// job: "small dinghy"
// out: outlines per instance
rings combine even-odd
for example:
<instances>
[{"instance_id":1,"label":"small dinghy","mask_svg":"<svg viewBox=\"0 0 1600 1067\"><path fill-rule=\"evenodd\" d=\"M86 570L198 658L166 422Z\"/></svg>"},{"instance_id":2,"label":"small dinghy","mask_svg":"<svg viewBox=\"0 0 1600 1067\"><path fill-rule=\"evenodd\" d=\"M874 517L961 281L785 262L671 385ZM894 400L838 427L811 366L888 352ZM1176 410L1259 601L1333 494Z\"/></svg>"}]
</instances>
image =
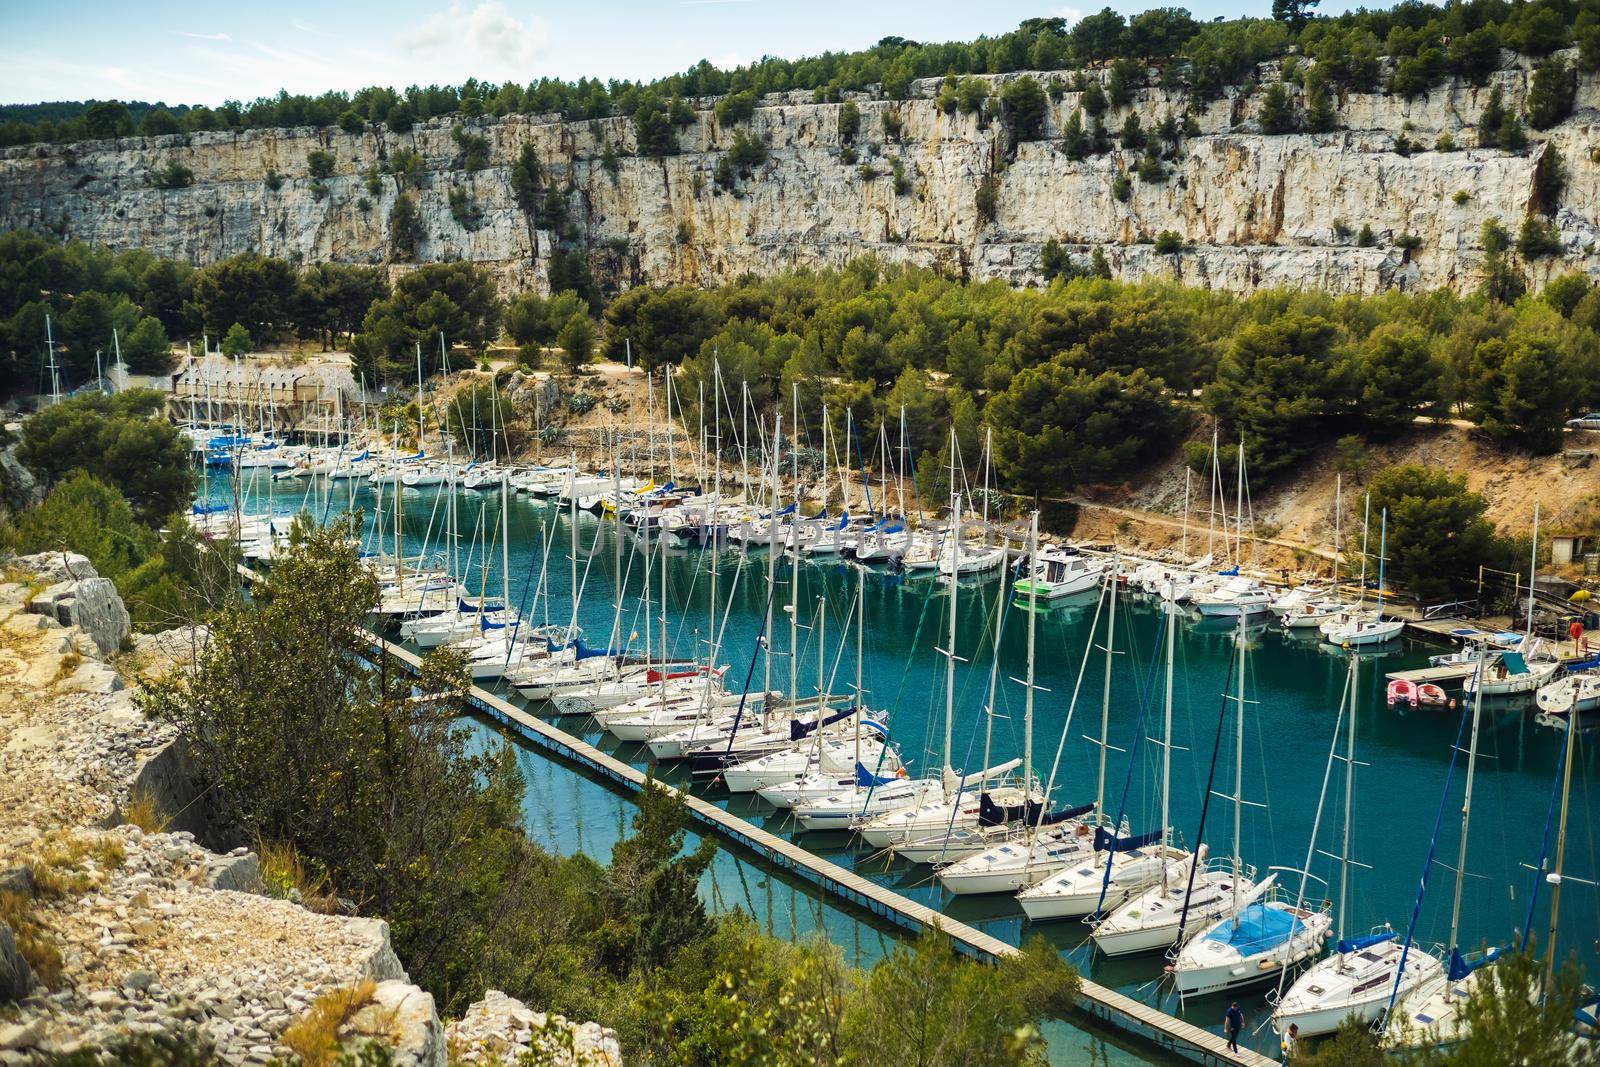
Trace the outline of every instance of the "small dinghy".
<instances>
[{"instance_id":1,"label":"small dinghy","mask_svg":"<svg viewBox=\"0 0 1600 1067\"><path fill-rule=\"evenodd\" d=\"M1419 683L1406 679L1394 679L1389 682L1387 689L1387 703L1392 706L1398 703L1405 703L1414 708L1421 705L1436 706L1445 706L1452 703L1443 689L1434 683Z\"/></svg>"}]
</instances>

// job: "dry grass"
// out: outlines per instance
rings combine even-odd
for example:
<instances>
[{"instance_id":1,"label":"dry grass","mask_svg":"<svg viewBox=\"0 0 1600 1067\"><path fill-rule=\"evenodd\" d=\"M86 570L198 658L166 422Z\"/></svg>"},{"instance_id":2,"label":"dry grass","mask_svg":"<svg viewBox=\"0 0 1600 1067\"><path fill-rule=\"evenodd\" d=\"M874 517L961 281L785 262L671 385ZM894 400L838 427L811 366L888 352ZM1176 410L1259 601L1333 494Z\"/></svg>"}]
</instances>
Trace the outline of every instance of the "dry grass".
<instances>
[{"instance_id":1,"label":"dry grass","mask_svg":"<svg viewBox=\"0 0 1600 1067\"><path fill-rule=\"evenodd\" d=\"M339 1031L359 1010L373 1001L376 985L372 980L365 980L355 986L337 988L318 997L302 1016L285 1029L280 1039L305 1067L329 1067L336 1061L340 1047Z\"/></svg>"},{"instance_id":2,"label":"dry grass","mask_svg":"<svg viewBox=\"0 0 1600 1067\"><path fill-rule=\"evenodd\" d=\"M85 860L92 860L98 871L105 872L119 868L126 858L122 845L114 838L81 834L67 834L47 837L35 852L30 862L38 895L49 898L58 898L85 893L94 885L94 879L85 868Z\"/></svg>"},{"instance_id":3,"label":"dry grass","mask_svg":"<svg viewBox=\"0 0 1600 1067\"><path fill-rule=\"evenodd\" d=\"M27 962L38 980L52 989L61 981L62 957L48 932L38 920L34 912L32 900L24 895L12 892L0 892L0 923L11 928L19 952Z\"/></svg>"},{"instance_id":4,"label":"dry grass","mask_svg":"<svg viewBox=\"0 0 1600 1067\"><path fill-rule=\"evenodd\" d=\"M170 825L171 819L152 795L143 789L133 793L122 807L121 816L124 823L136 826L145 833L163 833Z\"/></svg>"},{"instance_id":5,"label":"dry grass","mask_svg":"<svg viewBox=\"0 0 1600 1067\"><path fill-rule=\"evenodd\" d=\"M83 662L81 655L74 651L69 651L62 656L58 669L51 685L61 682L71 676Z\"/></svg>"},{"instance_id":6,"label":"dry grass","mask_svg":"<svg viewBox=\"0 0 1600 1067\"><path fill-rule=\"evenodd\" d=\"M305 859L291 842L262 840L258 839L255 849L260 861L261 876L269 895L282 899L291 899L291 890L297 891L301 903L310 910L324 914L336 914L339 910L337 898L325 869Z\"/></svg>"}]
</instances>

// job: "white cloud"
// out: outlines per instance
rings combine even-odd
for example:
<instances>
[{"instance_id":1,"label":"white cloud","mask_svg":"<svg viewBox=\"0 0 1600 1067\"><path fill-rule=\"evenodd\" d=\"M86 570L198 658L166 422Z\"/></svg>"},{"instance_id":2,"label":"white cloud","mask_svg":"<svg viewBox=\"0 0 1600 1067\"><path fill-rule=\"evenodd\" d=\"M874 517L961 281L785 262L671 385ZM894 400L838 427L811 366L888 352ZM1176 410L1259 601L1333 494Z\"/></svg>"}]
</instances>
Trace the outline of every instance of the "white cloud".
<instances>
[{"instance_id":1,"label":"white cloud","mask_svg":"<svg viewBox=\"0 0 1600 1067\"><path fill-rule=\"evenodd\" d=\"M400 37L400 45L418 59L449 61L460 68L460 77L513 73L521 75L546 52L550 43L550 29L544 19L534 16L524 19L514 16L500 0L486 0L469 8L458 0L445 11L436 13Z\"/></svg>"},{"instance_id":2,"label":"white cloud","mask_svg":"<svg viewBox=\"0 0 1600 1067\"><path fill-rule=\"evenodd\" d=\"M186 31L176 31L179 36L193 39L202 40L224 42L228 42L232 40L229 34L220 32L211 34L190 32Z\"/></svg>"},{"instance_id":3,"label":"white cloud","mask_svg":"<svg viewBox=\"0 0 1600 1067\"><path fill-rule=\"evenodd\" d=\"M1056 17L1062 18L1069 29L1084 17L1084 10L1069 6L1061 6L1053 9L1052 14Z\"/></svg>"}]
</instances>

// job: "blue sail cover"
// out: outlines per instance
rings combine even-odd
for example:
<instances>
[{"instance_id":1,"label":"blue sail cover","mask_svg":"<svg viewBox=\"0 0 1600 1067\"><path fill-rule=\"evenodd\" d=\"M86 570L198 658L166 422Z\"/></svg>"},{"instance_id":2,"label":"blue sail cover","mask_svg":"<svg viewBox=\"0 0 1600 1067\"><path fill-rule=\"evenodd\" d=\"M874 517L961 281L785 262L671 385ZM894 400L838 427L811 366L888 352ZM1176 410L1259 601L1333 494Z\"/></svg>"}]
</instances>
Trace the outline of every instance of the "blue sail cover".
<instances>
[{"instance_id":1,"label":"blue sail cover","mask_svg":"<svg viewBox=\"0 0 1600 1067\"><path fill-rule=\"evenodd\" d=\"M1027 821L1030 825L1037 826L1053 825L1085 814L1094 810L1096 806L1092 803L1050 812L1043 811L1043 805L1036 801L1029 801Z\"/></svg>"},{"instance_id":2,"label":"blue sail cover","mask_svg":"<svg viewBox=\"0 0 1600 1067\"><path fill-rule=\"evenodd\" d=\"M854 713L857 709L853 706L825 717L819 722L806 723L796 719L790 720L790 740L798 741L803 739L815 731L819 725L827 725L845 718Z\"/></svg>"},{"instance_id":3,"label":"blue sail cover","mask_svg":"<svg viewBox=\"0 0 1600 1067\"><path fill-rule=\"evenodd\" d=\"M1242 956L1250 956L1271 950L1289 940L1303 925L1289 911L1271 908L1260 902L1253 902L1242 909L1235 921L1225 921L1206 936L1206 940L1232 947Z\"/></svg>"},{"instance_id":4,"label":"blue sail cover","mask_svg":"<svg viewBox=\"0 0 1600 1067\"><path fill-rule=\"evenodd\" d=\"M1216 572L1219 576L1230 577L1238 576L1240 572L1239 567L1236 565L1232 567L1224 570Z\"/></svg>"},{"instance_id":5,"label":"blue sail cover","mask_svg":"<svg viewBox=\"0 0 1600 1067\"><path fill-rule=\"evenodd\" d=\"M863 765L857 761L855 768L856 783L858 787L870 788L890 783L896 780L895 776L880 777L874 774Z\"/></svg>"},{"instance_id":6,"label":"blue sail cover","mask_svg":"<svg viewBox=\"0 0 1600 1067\"><path fill-rule=\"evenodd\" d=\"M465 614L498 611L503 609L503 605L496 602L488 601L478 604L471 603L458 597L458 610Z\"/></svg>"},{"instance_id":7,"label":"blue sail cover","mask_svg":"<svg viewBox=\"0 0 1600 1067\"><path fill-rule=\"evenodd\" d=\"M988 792L981 792L979 799L979 826L984 827L999 826L1024 817L1027 813L1027 804L1017 806L999 805L993 800Z\"/></svg>"},{"instance_id":8,"label":"blue sail cover","mask_svg":"<svg viewBox=\"0 0 1600 1067\"><path fill-rule=\"evenodd\" d=\"M1124 838L1110 833L1102 827L1097 827L1094 836L1094 850L1109 852L1130 851L1160 841L1163 836L1161 830Z\"/></svg>"},{"instance_id":9,"label":"blue sail cover","mask_svg":"<svg viewBox=\"0 0 1600 1067\"><path fill-rule=\"evenodd\" d=\"M610 648L595 649L588 647L580 637L572 643L576 650L574 659L579 660L604 656L614 656L622 654Z\"/></svg>"},{"instance_id":10,"label":"blue sail cover","mask_svg":"<svg viewBox=\"0 0 1600 1067\"><path fill-rule=\"evenodd\" d=\"M1449 961L1448 979L1453 982L1462 980L1478 969L1499 959L1507 951L1507 946L1496 946L1491 948L1481 957L1475 960L1469 961L1462 956L1458 948L1452 949Z\"/></svg>"},{"instance_id":11,"label":"blue sail cover","mask_svg":"<svg viewBox=\"0 0 1600 1067\"><path fill-rule=\"evenodd\" d=\"M1396 935L1394 931L1385 931L1385 932L1344 939L1337 942L1336 949L1340 954L1348 954L1393 939Z\"/></svg>"}]
</instances>

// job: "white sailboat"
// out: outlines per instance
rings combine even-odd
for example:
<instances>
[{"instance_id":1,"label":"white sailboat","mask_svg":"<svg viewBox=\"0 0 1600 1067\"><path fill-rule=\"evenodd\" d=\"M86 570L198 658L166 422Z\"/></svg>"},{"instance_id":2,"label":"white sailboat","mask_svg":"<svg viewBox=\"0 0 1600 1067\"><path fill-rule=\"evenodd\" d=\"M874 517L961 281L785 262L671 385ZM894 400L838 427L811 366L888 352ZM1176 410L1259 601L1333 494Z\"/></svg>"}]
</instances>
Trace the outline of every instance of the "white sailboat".
<instances>
[{"instance_id":1,"label":"white sailboat","mask_svg":"<svg viewBox=\"0 0 1600 1067\"><path fill-rule=\"evenodd\" d=\"M1239 628L1236 695L1231 698L1235 704L1236 723L1233 802L1234 806L1233 853L1229 862L1206 864L1208 848L1203 844L1185 860L1167 868L1165 879L1131 899L1094 925L1092 936L1098 948L1110 956L1165 949L1182 942L1186 936L1218 920L1231 918L1269 889L1275 875L1257 882L1255 869L1243 863L1240 850L1242 836L1245 661L1247 643L1243 638L1246 620L1241 614Z\"/></svg>"}]
</instances>

